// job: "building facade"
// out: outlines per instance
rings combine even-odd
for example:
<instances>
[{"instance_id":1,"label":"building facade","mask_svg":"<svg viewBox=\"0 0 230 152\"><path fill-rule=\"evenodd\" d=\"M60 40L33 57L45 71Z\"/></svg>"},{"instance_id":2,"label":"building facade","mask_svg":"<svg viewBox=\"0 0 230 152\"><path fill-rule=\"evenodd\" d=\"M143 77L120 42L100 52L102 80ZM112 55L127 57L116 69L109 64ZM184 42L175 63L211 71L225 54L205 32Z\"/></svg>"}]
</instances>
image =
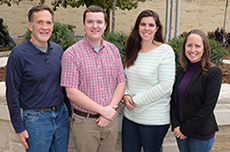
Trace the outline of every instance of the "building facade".
<instances>
[{"instance_id":1,"label":"building facade","mask_svg":"<svg viewBox=\"0 0 230 152\"><path fill-rule=\"evenodd\" d=\"M206 32L214 31L218 28L222 28L224 23L225 10L226 6L226 0L181 0L180 23L180 28L179 33L187 32L193 29L200 29ZM151 9L157 12L164 27L165 27L166 17L166 6L167 0L146 0L146 3L139 2L138 8L129 11L125 11L118 9L116 11L115 27L115 31L119 32L123 32L129 34L134 24L135 20L140 12L145 9ZM4 24L8 26L8 29L11 35L24 35L27 28L27 21L28 23L27 15L28 11L33 5L38 4L40 0L33 0L32 2L27 0L23 0L19 5L13 4L10 8L6 4L0 5L0 18L4 18ZM55 21L71 25L75 25L76 27L74 31L76 35L84 35L84 31L82 23L82 18L85 7L75 8L69 6L65 9L60 6L55 13ZM230 7L227 13L226 18L226 22L225 27L226 31L230 32ZM45 4L52 7L51 2L55 0L46 0ZM176 0L175 2L175 17L176 15ZM176 20L174 17L174 22Z\"/></svg>"}]
</instances>

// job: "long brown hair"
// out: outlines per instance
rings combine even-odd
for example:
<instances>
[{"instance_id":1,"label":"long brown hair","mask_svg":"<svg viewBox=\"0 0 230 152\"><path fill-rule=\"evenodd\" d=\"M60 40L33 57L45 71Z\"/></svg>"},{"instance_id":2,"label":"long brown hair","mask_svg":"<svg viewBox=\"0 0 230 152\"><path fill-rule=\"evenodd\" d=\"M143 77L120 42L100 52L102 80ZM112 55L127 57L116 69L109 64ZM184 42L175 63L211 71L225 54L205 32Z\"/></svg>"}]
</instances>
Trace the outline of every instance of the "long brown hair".
<instances>
[{"instance_id":1,"label":"long brown hair","mask_svg":"<svg viewBox=\"0 0 230 152\"><path fill-rule=\"evenodd\" d=\"M125 65L127 68L133 65L137 57L138 53L141 48L141 37L139 34L139 25L143 17L153 17L156 23L156 27L158 27L158 29L156 33L155 32L154 40L164 43L163 34L162 34L163 32L162 25L159 19L159 15L155 12L151 10L143 10L139 15L136 20L135 25L131 33L128 38L126 47L125 58Z\"/></svg>"},{"instance_id":2,"label":"long brown hair","mask_svg":"<svg viewBox=\"0 0 230 152\"><path fill-rule=\"evenodd\" d=\"M190 31L184 40L182 46L180 56L180 64L183 69L184 72L188 70L189 63L190 61L185 54L185 46L189 35L193 34L197 34L198 35L202 38L204 47L204 52L201 58L201 68L204 74L206 73L208 67L209 68L215 66L215 64L213 64L210 60L211 55L211 51L208 39L205 33L202 31L198 29L197 29Z\"/></svg>"}]
</instances>

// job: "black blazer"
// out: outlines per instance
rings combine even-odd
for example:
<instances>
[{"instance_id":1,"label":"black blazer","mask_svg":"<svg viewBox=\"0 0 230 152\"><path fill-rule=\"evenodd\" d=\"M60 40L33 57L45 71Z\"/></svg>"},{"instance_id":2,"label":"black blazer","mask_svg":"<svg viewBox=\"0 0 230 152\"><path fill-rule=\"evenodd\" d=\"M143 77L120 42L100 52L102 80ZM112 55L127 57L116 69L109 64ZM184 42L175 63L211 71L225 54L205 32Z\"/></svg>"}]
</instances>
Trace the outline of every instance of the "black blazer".
<instances>
[{"instance_id":1,"label":"black blazer","mask_svg":"<svg viewBox=\"0 0 230 152\"><path fill-rule=\"evenodd\" d=\"M213 133L218 130L218 128L213 111L216 105L218 98L222 81L222 74L221 69L215 66L207 69L206 75L202 74L202 70L199 68L196 70L189 83L185 91L184 97L183 110L183 115L184 123L182 124L179 119L177 95L178 86L185 72L183 72L180 66L177 71L176 80L173 87L173 91L171 97L171 111L170 109L171 118L172 130L176 127L180 126L180 130L182 134L188 137L192 134L201 135L208 135Z\"/></svg>"}]
</instances>

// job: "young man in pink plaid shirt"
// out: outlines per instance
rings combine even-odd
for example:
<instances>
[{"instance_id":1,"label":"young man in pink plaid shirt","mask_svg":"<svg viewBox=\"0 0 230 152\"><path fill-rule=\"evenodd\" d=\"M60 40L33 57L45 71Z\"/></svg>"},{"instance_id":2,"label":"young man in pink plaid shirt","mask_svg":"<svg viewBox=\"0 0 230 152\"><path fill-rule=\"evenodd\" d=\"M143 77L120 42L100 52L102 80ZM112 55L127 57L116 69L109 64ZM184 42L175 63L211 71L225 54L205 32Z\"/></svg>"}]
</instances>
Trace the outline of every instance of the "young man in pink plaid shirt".
<instances>
[{"instance_id":1,"label":"young man in pink plaid shirt","mask_svg":"<svg viewBox=\"0 0 230 152\"><path fill-rule=\"evenodd\" d=\"M74 109L72 124L72 129L73 137L76 149L80 152L114 152L118 134L118 119L116 109L124 93L125 87L125 76L119 52L115 45L103 40L102 37L107 24L106 13L101 7L95 6L90 6L85 11L83 17L83 23L86 34L83 40L76 43L66 50L62 58L62 65L61 86L65 87L69 98Z\"/></svg>"}]
</instances>

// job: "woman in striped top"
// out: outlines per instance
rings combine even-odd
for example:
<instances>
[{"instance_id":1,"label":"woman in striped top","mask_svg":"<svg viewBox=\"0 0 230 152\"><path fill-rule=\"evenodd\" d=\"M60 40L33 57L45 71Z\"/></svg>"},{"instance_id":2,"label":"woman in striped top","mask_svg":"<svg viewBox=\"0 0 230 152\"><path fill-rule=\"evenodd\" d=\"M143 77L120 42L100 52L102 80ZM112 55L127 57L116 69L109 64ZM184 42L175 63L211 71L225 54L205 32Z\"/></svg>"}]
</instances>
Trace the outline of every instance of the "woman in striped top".
<instances>
[{"instance_id":1,"label":"woman in striped top","mask_svg":"<svg viewBox=\"0 0 230 152\"><path fill-rule=\"evenodd\" d=\"M126 107L124 113L122 132L122 152L140 152L142 146L145 152L160 152L163 140L168 130L170 122L170 117L169 113L170 109L170 96L174 80L175 72L175 56L172 48L164 42L162 31L162 25L160 22L158 14L151 10L144 10L139 14L134 27L127 41L125 60L125 72L127 80L126 92L123 98Z\"/></svg>"}]
</instances>

